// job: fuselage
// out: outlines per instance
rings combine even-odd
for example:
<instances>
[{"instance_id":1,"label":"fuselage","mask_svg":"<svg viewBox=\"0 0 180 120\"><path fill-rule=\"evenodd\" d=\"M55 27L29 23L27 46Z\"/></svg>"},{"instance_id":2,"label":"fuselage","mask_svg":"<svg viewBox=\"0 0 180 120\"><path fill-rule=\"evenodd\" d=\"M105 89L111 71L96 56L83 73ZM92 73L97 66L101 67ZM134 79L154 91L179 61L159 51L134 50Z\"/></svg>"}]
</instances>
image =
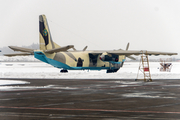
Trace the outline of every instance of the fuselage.
<instances>
[{"instance_id":1,"label":"fuselage","mask_svg":"<svg viewBox=\"0 0 180 120\"><path fill-rule=\"evenodd\" d=\"M68 70L83 70L87 69L92 70L111 69L119 69L122 65L125 60L125 56L123 55L118 55L118 61L114 62L115 61L102 61L102 60L98 58L100 58L100 54L92 54L92 51L79 51L65 52L61 52L49 54L50 53L45 53L42 51L34 51L34 57L42 61L52 65L53 66L58 68L62 68Z\"/></svg>"}]
</instances>

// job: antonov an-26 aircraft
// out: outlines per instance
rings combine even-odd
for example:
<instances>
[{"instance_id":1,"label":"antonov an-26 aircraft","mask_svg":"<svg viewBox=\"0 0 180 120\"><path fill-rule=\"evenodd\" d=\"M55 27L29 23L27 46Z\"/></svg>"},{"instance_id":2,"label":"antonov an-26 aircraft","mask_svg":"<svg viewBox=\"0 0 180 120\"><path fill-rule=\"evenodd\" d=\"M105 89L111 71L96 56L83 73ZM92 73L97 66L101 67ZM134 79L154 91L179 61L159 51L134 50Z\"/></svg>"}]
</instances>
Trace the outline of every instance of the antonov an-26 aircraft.
<instances>
[{"instance_id":1,"label":"antonov an-26 aircraft","mask_svg":"<svg viewBox=\"0 0 180 120\"><path fill-rule=\"evenodd\" d=\"M122 67L124 62L127 56L128 58L134 59L131 55L139 55L143 54L150 55L177 55L177 53L160 52L146 51L141 51L143 50L137 51L132 51L128 50L129 44L129 42L125 50L120 49L118 50L112 50L96 51L94 50L90 51L86 51L87 46L81 51L77 51L72 44L67 46L61 47L52 40L52 36L51 36L49 27L47 21L46 16L44 15L40 15L39 18L39 38L40 50L37 50L19 47L13 46L9 46L12 50L17 51L21 51L21 53L7 54L4 55L7 56L19 56L32 55L39 60L61 69L60 73L61 72L69 72L66 70L100 70L104 69L107 70L107 73L111 73L116 72ZM67 51L72 48L72 49L75 49L71 51Z\"/></svg>"}]
</instances>

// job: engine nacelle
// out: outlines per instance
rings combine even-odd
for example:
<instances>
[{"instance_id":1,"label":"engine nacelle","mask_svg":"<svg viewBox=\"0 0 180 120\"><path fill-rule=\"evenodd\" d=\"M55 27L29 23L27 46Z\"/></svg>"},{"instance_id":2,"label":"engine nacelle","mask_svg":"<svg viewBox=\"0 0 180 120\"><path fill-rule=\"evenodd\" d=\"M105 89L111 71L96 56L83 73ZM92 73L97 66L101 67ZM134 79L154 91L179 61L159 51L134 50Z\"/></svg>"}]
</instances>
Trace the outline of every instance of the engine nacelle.
<instances>
[{"instance_id":1,"label":"engine nacelle","mask_svg":"<svg viewBox=\"0 0 180 120\"><path fill-rule=\"evenodd\" d=\"M100 60L108 62L118 62L119 60L119 56L114 54L103 53L100 57Z\"/></svg>"}]
</instances>

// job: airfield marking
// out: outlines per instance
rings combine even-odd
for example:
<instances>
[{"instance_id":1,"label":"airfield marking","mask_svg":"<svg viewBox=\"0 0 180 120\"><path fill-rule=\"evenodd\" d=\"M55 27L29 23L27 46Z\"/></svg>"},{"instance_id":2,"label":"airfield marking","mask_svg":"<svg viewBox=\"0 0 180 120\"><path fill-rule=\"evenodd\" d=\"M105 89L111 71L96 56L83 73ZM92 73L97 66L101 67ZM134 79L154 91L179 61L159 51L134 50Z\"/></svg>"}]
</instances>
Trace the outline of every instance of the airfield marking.
<instances>
[{"instance_id":1,"label":"airfield marking","mask_svg":"<svg viewBox=\"0 0 180 120\"><path fill-rule=\"evenodd\" d=\"M5 108L6 109L27 109L42 110L59 110L74 111L92 111L96 112L94 111L101 112L122 112L137 113L159 113L174 114L180 114L180 112L176 112L162 111L138 111L124 110L115 110L101 109L77 109L73 108L75 109L71 108L44 108L30 107L16 107L4 106L0 106L1 109Z\"/></svg>"}]
</instances>

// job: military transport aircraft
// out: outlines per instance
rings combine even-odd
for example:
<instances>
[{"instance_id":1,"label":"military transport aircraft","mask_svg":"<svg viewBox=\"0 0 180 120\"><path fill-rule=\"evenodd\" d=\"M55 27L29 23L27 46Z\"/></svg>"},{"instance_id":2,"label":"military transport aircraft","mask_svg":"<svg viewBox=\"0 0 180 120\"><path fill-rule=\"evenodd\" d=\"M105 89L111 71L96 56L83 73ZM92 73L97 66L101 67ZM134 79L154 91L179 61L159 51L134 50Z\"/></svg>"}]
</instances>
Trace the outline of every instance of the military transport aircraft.
<instances>
[{"instance_id":1,"label":"military transport aircraft","mask_svg":"<svg viewBox=\"0 0 180 120\"><path fill-rule=\"evenodd\" d=\"M150 55L177 55L177 53L160 52L146 51L142 50L138 51L134 51L128 50L129 46L129 42L126 48L126 50L118 49L120 50L111 50L97 51L93 50L91 51L87 51L87 46L82 50L81 51L77 51L72 44L67 46L61 47L52 40L52 36L51 36L49 27L47 21L46 16L44 15L40 15L39 18L39 44L40 50L36 50L32 49L13 46L9 46L12 50L17 51L21 51L21 53L7 54L4 55L7 56L19 56L32 55L39 60L49 64L55 67L62 69L60 72L69 72L66 70L100 70L104 69L107 70L107 73L111 73L116 72L122 67L124 62L127 56L128 58L135 59L130 55L139 55L143 54ZM67 51L72 48L72 49L75 49L71 51Z\"/></svg>"}]
</instances>

